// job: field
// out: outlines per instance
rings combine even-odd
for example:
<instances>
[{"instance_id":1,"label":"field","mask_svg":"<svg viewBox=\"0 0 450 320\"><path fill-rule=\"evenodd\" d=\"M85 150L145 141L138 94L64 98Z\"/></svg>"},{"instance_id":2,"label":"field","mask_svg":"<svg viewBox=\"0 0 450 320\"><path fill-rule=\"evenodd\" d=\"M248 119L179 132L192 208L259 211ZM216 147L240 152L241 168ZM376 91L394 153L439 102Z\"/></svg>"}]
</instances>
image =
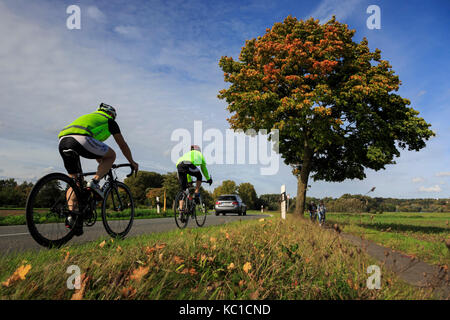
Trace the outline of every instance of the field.
<instances>
[{"instance_id":1,"label":"field","mask_svg":"<svg viewBox=\"0 0 450 320\"><path fill-rule=\"evenodd\" d=\"M405 284L381 265L383 276L381 290L371 290L366 287L367 276L366 268L376 262L363 251L347 243L333 231L289 215L286 222L277 217L233 223L226 225L146 235L119 241L101 240L82 245L42 251L35 253L28 252L0 257L0 299L202 299L423 299L432 298L430 291L415 288ZM66 272L70 265L78 265L82 274L81 290L68 290L66 283L69 276Z\"/></svg>"},{"instance_id":2,"label":"field","mask_svg":"<svg viewBox=\"0 0 450 320\"><path fill-rule=\"evenodd\" d=\"M327 221L331 224L337 223L342 227L344 232L350 233L362 236L379 244L418 258L423 261L433 264L449 266L450 262L450 251L447 247L446 243L450 242L450 229L449 225L450 213L412 213L391 212L382 214L356 213L327 213Z\"/></svg>"},{"instance_id":3,"label":"field","mask_svg":"<svg viewBox=\"0 0 450 320\"><path fill-rule=\"evenodd\" d=\"M26 225L25 208L18 208L10 209L0 208L0 226L15 225ZM150 219L168 217L173 217L174 215L172 209L167 209L165 213L161 210L161 213L158 214L156 209L135 208L135 219ZM258 214L262 212L255 210L247 210L248 214ZM214 209L208 209L208 214L214 214ZM98 220L101 220L101 213L99 209L98 214ZM126 215L125 216L129 217L129 211L125 210ZM40 211L45 212L45 209L39 209L38 212ZM46 222L52 222L48 218Z\"/></svg>"}]
</instances>

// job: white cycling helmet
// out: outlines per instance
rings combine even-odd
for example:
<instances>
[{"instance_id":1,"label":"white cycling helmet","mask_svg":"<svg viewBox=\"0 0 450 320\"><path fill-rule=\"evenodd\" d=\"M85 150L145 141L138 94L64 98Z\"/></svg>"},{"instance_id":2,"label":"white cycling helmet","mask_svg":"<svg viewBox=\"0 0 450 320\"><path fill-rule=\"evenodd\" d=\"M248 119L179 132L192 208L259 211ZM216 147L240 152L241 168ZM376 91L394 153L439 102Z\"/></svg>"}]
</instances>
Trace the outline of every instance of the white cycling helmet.
<instances>
[{"instance_id":1,"label":"white cycling helmet","mask_svg":"<svg viewBox=\"0 0 450 320\"><path fill-rule=\"evenodd\" d=\"M102 111L108 114L114 118L112 119L115 119L117 115L115 108L107 104L103 103L101 103L98 109L98 111Z\"/></svg>"}]
</instances>

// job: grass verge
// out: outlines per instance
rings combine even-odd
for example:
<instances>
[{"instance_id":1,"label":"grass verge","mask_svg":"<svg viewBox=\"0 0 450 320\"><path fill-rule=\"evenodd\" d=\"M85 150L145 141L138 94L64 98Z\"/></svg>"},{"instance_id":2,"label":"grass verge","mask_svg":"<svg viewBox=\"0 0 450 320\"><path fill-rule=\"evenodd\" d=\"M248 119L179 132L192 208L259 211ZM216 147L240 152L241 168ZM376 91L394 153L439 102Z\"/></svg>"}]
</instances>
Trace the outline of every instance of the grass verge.
<instances>
[{"instance_id":1,"label":"grass verge","mask_svg":"<svg viewBox=\"0 0 450 320\"><path fill-rule=\"evenodd\" d=\"M96 299L424 299L431 298L430 290L417 289L403 283L382 267L382 286L380 290L370 290L366 288L368 266L377 263L361 250L347 243L333 231L323 229L305 220L289 216L287 221L281 221L277 217L231 223L226 225L153 234L117 241L106 239L82 245L42 251L37 253L29 252L0 257L0 292L0 299L69 299L73 298ZM67 267L77 264L82 274L81 290L67 290ZM22 271L22 276L5 286L15 271Z\"/></svg>"},{"instance_id":2,"label":"grass verge","mask_svg":"<svg viewBox=\"0 0 450 320\"><path fill-rule=\"evenodd\" d=\"M364 214L352 213L331 213L327 214L327 221L332 224L337 223L343 227L343 231L357 235L362 236L379 244L418 258L421 260L429 263L448 267L450 263L450 251L446 245L446 241L450 241L450 229L448 223L450 219L450 213L411 213L391 212L393 213L374 214L362 213Z\"/></svg>"}]
</instances>

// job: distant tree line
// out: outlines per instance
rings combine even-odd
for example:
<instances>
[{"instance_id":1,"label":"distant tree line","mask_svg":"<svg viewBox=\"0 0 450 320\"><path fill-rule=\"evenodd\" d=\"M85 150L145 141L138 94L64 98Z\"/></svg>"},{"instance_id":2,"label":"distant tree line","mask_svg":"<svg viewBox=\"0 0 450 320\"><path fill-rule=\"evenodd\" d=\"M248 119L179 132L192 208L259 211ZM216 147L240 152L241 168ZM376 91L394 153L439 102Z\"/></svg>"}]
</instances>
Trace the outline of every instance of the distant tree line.
<instances>
[{"instance_id":1,"label":"distant tree line","mask_svg":"<svg viewBox=\"0 0 450 320\"><path fill-rule=\"evenodd\" d=\"M404 199L373 197L358 195L345 194L338 198L325 197L321 198L307 197L307 204L314 200L316 204L323 200L328 212L370 212L374 213L387 212L450 212L450 199ZM136 206L145 207L156 207L156 197L159 197L161 207L163 204L163 197L165 191L167 208L171 208L176 195L179 190L179 184L176 171L163 174L146 171L139 171L138 175L124 179L132 192ZM258 196L253 185L247 182L237 184L231 180L225 180L212 193L202 187L201 192L204 201L209 208L213 207L215 202L220 195L227 194L238 194L249 209L260 210L262 205L266 210L280 211L280 194L263 194ZM0 180L0 207L25 207L27 196L34 185L30 182L23 182L19 184L16 180L12 179ZM288 211L292 213L295 209L296 197L288 200L289 207Z\"/></svg>"},{"instance_id":2,"label":"distant tree line","mask_svg":"<svg viewBox=\"0 0 450 320\"><path fill-rule=\"evenodd\" d=\"M402 199L392 198L372 197L361 195L345 194L338 198L325 197L321 199L317 198L308 198L308 203L312 201L316 203L323 200L328 212L369 212L373 213L392 212L450 212L450 199Z\"/></svg>"},{"instance_id":3,"label":"distant tree line","mask_svg":"<svg viewBox=\"0 0 450 320\"><path fill-rule=\"evenodd\" d=\"M27 197L30 191L34 184L30 182L24 182L20 184L11 178L12 179L0 180L0 207L24 207L26 202Z\"/></svg>"}]
</instances>

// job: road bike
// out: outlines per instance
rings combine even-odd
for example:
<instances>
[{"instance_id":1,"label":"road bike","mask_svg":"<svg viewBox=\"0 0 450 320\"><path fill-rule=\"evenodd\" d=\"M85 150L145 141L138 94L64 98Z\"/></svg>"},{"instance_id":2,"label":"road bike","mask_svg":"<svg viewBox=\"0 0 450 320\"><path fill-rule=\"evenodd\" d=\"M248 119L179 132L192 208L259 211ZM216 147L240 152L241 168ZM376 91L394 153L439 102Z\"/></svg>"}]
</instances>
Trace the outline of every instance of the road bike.
<instances>
[{"instance_id":1,"label":"road bike","mask_svg":"<svg viewBox=\"0 0 450 320\"><path fill-rule=\"evenodd\" d=\"M197 203L194 198L194 194L195 188L192 183L189 183L187 188L183 191L178 192L175 198L174 205L174 211L175 221L178 228L182 229L186 227L188 223L190 217L195 220L197 225L201 227L205 224L206 218L208 211L205 204L203 202L201 195L200 196ZM183 205L182 210L180 210L180 201L183 201ZM206 183L208 181L200 181Z\"/></svg>"},{"instance_id":2,"label":"road bike","mask_svg":"<svg viewBox=\"0 0 450 320\"><path fill-rule=\"evenodd\" d=\"M124 238L129 232L132 226L135 212L133 197L131 192L127 185L117 180L116 168L128 167L132 168L130 164L113 165L105 177L105 182L102 187L104 198L102 199L90 189L86 187L84 177L95 175L95 172L91 172L78 174L76 178L72 178L62 173L51 173L39 179L32 189L28 197L26 205L26 219L28 230L35 241L45 247L60 247L77 235L81 235L80 226L92 227L97 220L97 210L101 210L102 221L106 231L112 238ZM73 156L77 156L76 152L71 150ZM133 169L127 177L133 175Z\"/></svg>"}]
</instances>

